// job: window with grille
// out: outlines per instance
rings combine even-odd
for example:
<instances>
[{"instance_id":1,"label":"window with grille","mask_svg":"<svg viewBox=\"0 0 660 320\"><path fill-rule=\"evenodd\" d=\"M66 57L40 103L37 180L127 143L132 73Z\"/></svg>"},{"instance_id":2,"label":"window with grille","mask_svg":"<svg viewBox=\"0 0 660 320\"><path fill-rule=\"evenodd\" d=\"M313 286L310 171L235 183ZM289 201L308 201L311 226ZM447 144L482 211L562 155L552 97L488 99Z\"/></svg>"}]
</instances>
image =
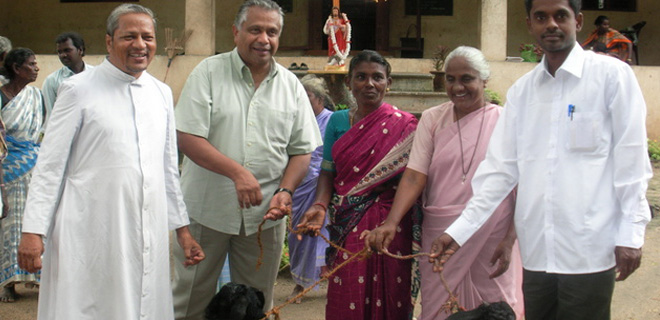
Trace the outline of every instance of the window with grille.
<instances>
[{"instance_id":1,"label":"window with grille","mask_svg":"<svg viewBox=\"0 0 660 320\"><path fill-rule=\"evenodd\" d=\"M624 11L633 12L637 11L637 0L582 0L582 10L592 10L615 11Z\"/></svg>"}]
</instances>

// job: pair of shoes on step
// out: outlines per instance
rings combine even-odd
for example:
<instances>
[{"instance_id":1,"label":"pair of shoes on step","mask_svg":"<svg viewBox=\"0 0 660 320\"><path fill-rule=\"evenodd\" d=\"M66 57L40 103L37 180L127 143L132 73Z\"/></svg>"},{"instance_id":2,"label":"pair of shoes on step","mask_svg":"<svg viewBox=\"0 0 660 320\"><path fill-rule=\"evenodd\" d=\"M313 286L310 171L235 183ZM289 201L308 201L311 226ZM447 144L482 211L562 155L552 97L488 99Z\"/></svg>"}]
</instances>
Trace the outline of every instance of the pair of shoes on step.
<instances>
[{"instance_id":1,"label":"pair of shoes on step","mask_svg":"<svg viewBox=\"0 0 660 320\"><path fill-rule=\"evenodd\" d=\"M309 68L305 63L301 63L299 67L295 62L293 63L292 63L288 69L291 70L301 70L305 71L310 69Z\"/></svg>"}]
</instances>

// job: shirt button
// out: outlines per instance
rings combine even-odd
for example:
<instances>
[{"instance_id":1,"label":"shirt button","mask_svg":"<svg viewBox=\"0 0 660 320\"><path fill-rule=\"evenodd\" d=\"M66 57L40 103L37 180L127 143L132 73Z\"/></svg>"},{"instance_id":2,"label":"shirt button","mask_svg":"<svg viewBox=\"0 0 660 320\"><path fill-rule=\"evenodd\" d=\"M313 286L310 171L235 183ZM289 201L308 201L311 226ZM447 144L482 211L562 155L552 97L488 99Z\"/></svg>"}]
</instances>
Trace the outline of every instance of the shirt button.
<instances>
[{"instance_id":1,"label":"shirt button","mask_svg":"<svg viewBox=\"0 0 660 320\"><path fill-rule=\"evenodd\" d=\"M252 146L252 143L248 143L247 146L250 147Z\"/></svg>"},{"instance_id":2,"label":"shirt button","mask_svg":"<svg viewBox=\"0 0 660 320\"><path fill-rule=\"evenodd\" d=\"M253 122L249 121L251 122L248 122L249 127L250 126L253 126Z\"/></svg>"}]
</instances>

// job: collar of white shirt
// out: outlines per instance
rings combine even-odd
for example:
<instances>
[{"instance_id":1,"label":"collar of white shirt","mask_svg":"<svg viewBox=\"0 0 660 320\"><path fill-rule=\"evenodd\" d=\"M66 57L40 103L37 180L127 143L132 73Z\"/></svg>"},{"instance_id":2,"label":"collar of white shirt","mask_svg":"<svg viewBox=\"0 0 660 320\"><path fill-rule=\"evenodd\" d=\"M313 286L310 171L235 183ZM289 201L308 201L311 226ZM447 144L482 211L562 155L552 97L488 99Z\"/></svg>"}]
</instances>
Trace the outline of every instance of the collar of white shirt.
<instances>
[{"instance_id":1,"label":"collar of white shirt","mask_svg":"<svg viewBox=\"0 0 660 320\"><path fill-rule=\"evenodd\" d=\"M562 70L571 74L578 78L582 78L583 67L585 59L585 52L582 48L579 43L576 42L573 47L571 51L562 65L558 69L555 75L561 70ZM542 73L549 77L553 76L548 72L547 67L547 63L545 55L541 60L540 66L545 72Z\"/></svg>"}]
</instances>

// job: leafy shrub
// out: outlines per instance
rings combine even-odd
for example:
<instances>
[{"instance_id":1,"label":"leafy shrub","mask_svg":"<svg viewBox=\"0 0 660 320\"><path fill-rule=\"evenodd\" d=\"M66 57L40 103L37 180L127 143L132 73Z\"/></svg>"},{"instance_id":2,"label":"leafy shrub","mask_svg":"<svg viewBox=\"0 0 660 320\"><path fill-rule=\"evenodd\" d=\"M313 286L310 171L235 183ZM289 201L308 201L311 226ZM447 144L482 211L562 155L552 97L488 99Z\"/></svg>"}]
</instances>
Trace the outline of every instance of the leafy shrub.
<instances>
[{"instance_id":1,"label":"leafy shrub","mask_svg":"<svg viewBox=\"0 0 660 320\"><path fill-rule=\"evenodd\" d=\"M488 102L499 105L502 105L503 101L500 95L496 92L490 89L486 88L484 92L485 92L486 100Z\"/></svg>"},{"instance_id":2,"label":"leafy shrub","mask_svg":"<svg viewBox=\"0 0 660 320\"><path fill-rule=\"evenodd\" d=\"M649 156L651 160L656 161L660 160L660 145L657 140L647 139L648 143L648 150Z\"/></svg>"}]
</instances>

